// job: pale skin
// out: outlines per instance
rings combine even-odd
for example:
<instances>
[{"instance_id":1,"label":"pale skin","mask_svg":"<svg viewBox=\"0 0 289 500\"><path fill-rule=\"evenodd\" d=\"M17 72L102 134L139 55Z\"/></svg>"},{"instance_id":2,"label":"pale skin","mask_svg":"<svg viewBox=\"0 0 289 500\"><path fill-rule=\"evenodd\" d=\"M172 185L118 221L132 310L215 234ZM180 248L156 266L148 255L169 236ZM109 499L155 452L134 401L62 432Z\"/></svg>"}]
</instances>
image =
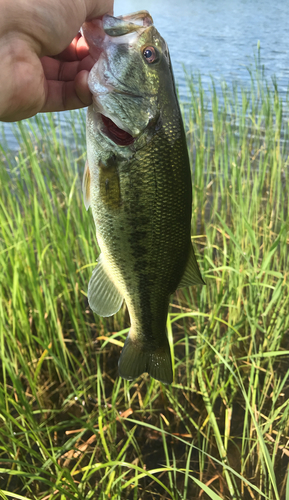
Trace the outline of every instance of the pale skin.
<instances>
[{"instance_id":1,"label":"pale skin","mask_svg":"<svg viewBox=\"0 0 289 500\"><path fill-rule=\"evenodd\" d=\"M101 17L105 14L113 12L113 0L0 0L0 121L15 121L30 117L39 112L58 111L81 108L92 103L92 97L87 84L89 72L94 62L89 54L87 46L83 38L78 33L80 26L86 21Z\"/></svg>"}]
</instances>

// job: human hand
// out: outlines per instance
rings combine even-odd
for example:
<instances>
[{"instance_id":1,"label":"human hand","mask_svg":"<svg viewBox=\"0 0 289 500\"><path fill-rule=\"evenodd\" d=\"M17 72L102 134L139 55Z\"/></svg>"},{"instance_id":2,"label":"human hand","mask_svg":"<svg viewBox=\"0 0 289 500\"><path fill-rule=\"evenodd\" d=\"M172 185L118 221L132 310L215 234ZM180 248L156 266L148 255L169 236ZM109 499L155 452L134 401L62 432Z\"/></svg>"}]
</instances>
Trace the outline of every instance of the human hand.
<instances>
[{"instance_id":1,"label":"human hand","mask_svg":"<svg viewBox=\"0 0 289 500\"><path fill-rule=\"evenodd\" d=\"M90 56L84 39L78 32L81 25L85 22L113 11L113 0L0 0L0 121L15 121L30 117L39 112L57 111L80 108L91 104L92 99L87 82L89 72L95 61Z\"/></svg>"}]
</instances>

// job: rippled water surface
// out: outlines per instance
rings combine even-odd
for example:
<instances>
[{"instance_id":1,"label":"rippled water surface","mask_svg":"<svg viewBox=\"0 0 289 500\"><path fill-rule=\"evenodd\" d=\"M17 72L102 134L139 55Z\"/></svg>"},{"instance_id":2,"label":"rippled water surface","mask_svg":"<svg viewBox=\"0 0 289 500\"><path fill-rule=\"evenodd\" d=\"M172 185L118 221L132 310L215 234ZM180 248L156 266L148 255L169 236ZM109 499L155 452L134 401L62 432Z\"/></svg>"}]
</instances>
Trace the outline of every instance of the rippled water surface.
<instances>
[{"instance_id":1,"label":"rippled water surface","mask_svg":"<svg viewBox=\"0 0 289 500\"><path fill-rule=\"evenodd\" d=\"M257 44L260 40L262 62L265 67L265 74L269 77L275 74L277 78L280 92L287 92L289 73L289 32L288 28L289 10L289 2L280 0L273 1L267 0L166 0L162 2L150 0L144 2L140 0L115 0L115 14L127 13L144 8L150 11L156 26L168 43L174 68L175 75L178 82L181 97L185 95L185 86L183 70L183 65L194 72L200 72L205 86L210 82L210 74L217 80L224 80L228 83L236 80L245 82L249 80L248 66L254 62L254 56L257 52Z\"/></svg>"},{"instance_id":2,"label":"rippled water surface","mask_svg":"<svg viewBox=\"0 0 289 500\"><path fill-rule=\"evenodd\" d=\"M184 64L189 72L200 73L205 89L209 86L212 76L217 83L224 80L229 84L235 80L245 84L251 82L247 67L254 64L254 57L257 53L257 44L260 40L262 62L265 67L265 75L269 78L276 74L279 91L285 98L287 92L289 75L289 32L288 28L289 10L289 1L279 0L272 1L268 0L165 0L161 2L153 0L115 0L115 15L125 14L144 9L148 10L153 17L157 28L168 43L170 51L181 100L186 100L186 87L183 68ZM16 145L11 125L5 125L5 132L8 143L13 149ZM61 116L65 122L65 112Z\"/></svg>"}]
</instances>

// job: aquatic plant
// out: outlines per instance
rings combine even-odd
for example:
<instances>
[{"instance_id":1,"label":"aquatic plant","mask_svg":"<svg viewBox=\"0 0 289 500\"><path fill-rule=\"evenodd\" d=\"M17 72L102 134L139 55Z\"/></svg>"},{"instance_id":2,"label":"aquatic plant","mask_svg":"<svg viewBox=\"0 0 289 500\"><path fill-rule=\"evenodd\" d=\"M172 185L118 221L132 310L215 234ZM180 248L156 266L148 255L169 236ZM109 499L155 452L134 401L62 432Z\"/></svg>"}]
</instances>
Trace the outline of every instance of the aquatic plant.
<instances>
[{"instance_id":1,"label":"aquatic plant","mask_svg":"<svg viewBox=\"0 0 289 500\"><path fill-rule=\"evenodd\" d=\"M186 118L188 144L192 162L193 190L192 238L207 285L177 292L173 298L167 324L170 343L174 356L174 385L165 386L145 375L130 383L117 377L117 362L129 325L125 307L114 317L106 319L93 315L87 304L87 286L98 252L92 218L82 205L81 178L86 156L84 113L70 113L64 127L57 115L38 116L18 125L15 131L20 143L16 155L2 147L0 169L0 365L0 497L6 499L174 499L289 499L288 458L289 379L288 200L289 185L287 103L281 101L276 82L274 90L252 75L252 89L222 87L222 92L217 91L213 80L210 94L204 92L200 78L188 77L188 103L183 105ZM68 123L73 143L63 139Z\"/></svg>"}]
</instances>

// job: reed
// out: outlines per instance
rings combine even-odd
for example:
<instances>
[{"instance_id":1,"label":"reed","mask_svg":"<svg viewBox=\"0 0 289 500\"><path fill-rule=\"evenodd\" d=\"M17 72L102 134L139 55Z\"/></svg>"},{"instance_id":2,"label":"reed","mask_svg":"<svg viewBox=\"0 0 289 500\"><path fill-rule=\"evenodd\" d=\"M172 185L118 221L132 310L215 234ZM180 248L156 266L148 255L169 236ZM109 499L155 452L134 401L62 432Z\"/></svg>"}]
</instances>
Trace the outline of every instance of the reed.
<instances>
[{"instance_id":1,"label":"reed","mask_svg":"<svg viewBox=\"0 0 289 500\"><path fill-rule=\"evenodd\" d=\"M125 307L111 319L96 317L87 306L87 285L99 251L91 212L86 212L82 201L81 180L86 154L84 112L70 112L65 129L54 115L38 116L14 128L19 141L17 155L2 148L0 167L0 365L0 497L4 499L110 499L119 500L160 499L186 500L193 499L289 499L288 448L289 430L289 385L288 194L289 190L287 104L281 100L276 82L271 89L260 73L252 73L251 89L224 86L217 92L213 79L210 92L205 92L200 78L188 76L188 104L183 104L189 150L192 162L193 194L192 238L207 285L178 291L172 299L167 325L174 361L175 381L167 387L145 375L130 383L117 377L117 362L129 325ZM71 142L64 137L68 130Z\"/></svg>"}]
</instances>

